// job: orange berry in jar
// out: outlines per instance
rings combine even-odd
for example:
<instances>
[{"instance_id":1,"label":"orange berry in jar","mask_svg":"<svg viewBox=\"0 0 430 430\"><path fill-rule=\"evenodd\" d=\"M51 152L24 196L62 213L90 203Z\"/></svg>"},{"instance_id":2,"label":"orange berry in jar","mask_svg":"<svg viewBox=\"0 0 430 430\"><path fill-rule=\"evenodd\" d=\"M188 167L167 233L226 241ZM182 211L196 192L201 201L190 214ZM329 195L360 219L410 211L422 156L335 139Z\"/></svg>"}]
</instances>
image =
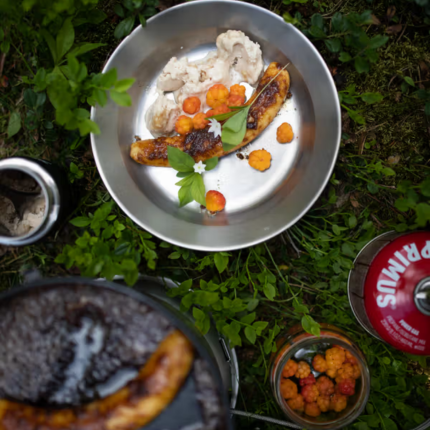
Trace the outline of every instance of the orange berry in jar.
<instances>
[{"instance_id":1,"label":"orange berry in jar","mask_svg":"<svg viewBox=\"0 0 430 430\"><path fill-rule=\"evenodd\" d=\"M241 96L245 98L246 91L246 87L242 85L236 84L230 87L230 94L233 95L237 95Z\"/></svg>"},{"instance_id":2,"label":"orange berry in jar","mask_svg":"<svg viewBox=\"0 0 430 430\"><path fill-rule=\"evenodd\" d=\"M329 410L330 404L330 397L328 396L324 396L320 395L317 400L317 404L321 411L322 412L326 412Z\"/></svg>"},{"instance_id":3,"label":"orange berry in jar","mask_svg":"<svg viewBox=\"0 0 430 430\"><path fill-rule=\"evenodd\" d=\"M293 140L294 136L294 134L292 128L290 124L285 122L278 127L277 132L277 141L280 143L289 143Z\"/></svg>"},{"instance_id":4,"label":"orange berry in jar","mask_svg":"<svg viewBox=\"0 0 430 430\"><path fill-rule=\"evenodd\" d=\"M282 376L285 378L293 377L296 372L298 367L298 363L291 359L289 359L285 365L282 371Z\"/></svg>"},{"instance_id":5,"label":"orange berry in jar","mask_svg":"<svg viewBox=\"0 0 430 430\"><path fill-rule=\"evenodd\" d=\"M302 379L303 378L307 378L311 372L311 370L309 364L303 361L300 361L298 364L298 368L295 374L295 377L298 378Z\"/></svg>"},{"instance_id":6,"label":"orange berry in jar","mask_svg":"<svg viewBox=\"0 0 430 430\"><path fill-rule=\"evenodd\" d=\"M314 385L306 385L302 388L301 393L305 401L305 402L309 403L314 402L316 401L319 395L319 391L316 384L312 384Z\"/></svg>"},{"instance_id":7,"label":"orange berry in jar","mask_svg":"<svg viewBox=\"0 0 430 430\"><path fill-rule=\"evenodd\" d=\"M327 369L327 364L325 358L320 354L316 354L318 355L315 355L312 361L312 365L315 370L316 371L322 373L326 371Z\"/></svg>"},{"instance_id":8,"label":"orange berry in jar","mask_svg":"<svg viewBox=\"0 0 430 430\"><path fill-rule=\"evenodd\" d=\"M227 106L242 106L245 102L245 97L240 95L231 94L228 99L227 102Z\"/></svg>"},{"instance_id":9,"label":"orange berry in jar","mask_svg":"<svg viewBox=\"0 0 430 430\"><path fill-rule=\"evenodd\" d=\"M353 367L353 372L352 377L353 379L357 379L360 378L361 374L361 372L359 366L356 364L355 364L351 367Z\"/></svg>"},{"instance_id":10,"label":"orange berry in jar","mask_svg":"<svg viewBox=\"0 0 430 430\"><path fill-rule=\"evenodd\" d=\"M218 106L214 109L214 114L212 115L218 115L227 113L232 111L228 108L227 104L222 104Z\"/></svg>"},{"instance_id":11,"label":"orange berry in jar","mask_svg":"<svg viewBox=\"0 0 430 430\"><path fill-rule=\"evenodd\" d=\"M337 372L336 378L335 378L337 383L338 383L344 379L352 378L352 376L354 372L353 367L352 365L348 363L344 363L341 367Z\"/></svg>"},{"instance_id":12,"label":"orange berry in jar","mask_svg":"<svg viewBox=\"0 0 430 430\"><path fill-rule=\"evenodd\" d=\"M347 350L345 350L345 363L350 363L352 365L357 364L357 361L355 357Z\"/></svg>"},{"instance_id":13,"label":"orange berry in jar","mask_svg":"<svg viewBox=\"0 0 430 430\"><path fill-rule=\"evenodd\" d=\"M340 412L347 407L347 397L341 394L335 394L331 396L330 401L330 410L332 410L336 412Z\"/></svg>"},{"instance_id":14,"label":"orange berry in jar","mask_svg":"<svg viewBox=\"0 0 430 430\"><path fill-rule=\"evenodd\" d=\"M281 394L284 399L290 399L296 397L298 393L298 388L297 386L292 380L288 379L282 379L280 383L280 392Z\"/></svg>"},{"instance_id":15,"label":"orange berry in jar","mask_svg":"<svg viewBox=\"0 0 430 430\"><path fill-rule=\"evenodd\" d=\"M267 151L263 149L261 150L256 150L251 152L249 156L248 162L250 166L257 170L261 171L265 171L266 170L270 167L271 163L271 154Z\"/></svg>"},{"instance_id":16,"label":"orange berry in jar","mask_svg":"<svg viewBox=\"0 0 430 430\"><path fill-rule=\"evenodd\" d=\"M175 124L175 128L176 132L182 135L184 135L190 133L193 129L193 122L191 118L187 116L183 115L182 115L180 116L179 116Z\"/></svg>"},{"instance_id":17,"label":"orange berry in jar","mask_svg":"<svg viewBox=\"0 0 430 430\"><path fill-rule=\"evenodd\" d=\"M306 403L305 406L305 414L306 414L312 417L318 417L321 413L321 411L317 403L318 402L312 402L310 403Z\"/></svg>"},{"instance_id":18,"label":"orange berry in jar","mask_svg":"<svg viewBox=\"0 0 430 430\"><path fill-rule=\"evenodd\" d=\"M219 192L214 190L211 190L207 192L206 197L206 209L211 212L219 212L223 210L226 204L226 200L222 193Z\"/></svg>"},{"instance_id":19,"label":"orange berry in jar","mask_svg":"<svg viewBox=\"0 0 430 430\"><path fill-rule=\"evenodd\" d=\"M333 348L328 349L325 354L328 369L331 370L336 370L342 367L342 365L345 359L345 351L341 348L337 347L333 347Z\"/></svg>"},{"instance_id":20,"label":"orange berry in jar","mask_svg":"<svg viewBox=\"0 0 430 430\"><path fill-rule=\"evenodd\" d=\"M189 97L184 100L182 110L183 108L183 111L189 114L194 114L198 112L200 110L201 102L199 98L195 96L191 97Z\"/></svg>"},{"instance_id":21,"label":"orange berry in jar","mask_svg":"<svg viewBox=\"0 0 430 430\"><path fill-rule=\"evenodd\" d=\"M215 108L221 105L226 103L229 96L229 91L224 85L220 84L216 84L210 88L206 96L206 101L207 105L213 108Z\"/></svg>"},{"instance_id":22,"label":"orange berry in jar","mask_svg":"<svg viewBox=\"0 0 430 430\"><path fill-rule=\"evenodd\" d=\"M334 383L326 376L320 376L317 380L316 384L319 391L321 395L325 396L329 396L334 393L335 389L334 388Z\"/></svg>"},{"instance_id":23,"label":"orange berry in jar","mask_svg":"<svg viewBox=\"0 0 430 430\"><path fill-rule=\"evenodd\" d=\"M209 123L209 122L206 118L206 114L205 114L201 112L194 116L192 120L193 122L194 129L196 129L197 130L206 128L206 127Z\"/></svg>"},{"instance_id":24,"label":"orange berry in jar","mask_svg":"<svg viewBox=\"0 0 430 430\"><path fill-rule=\"evenodd\" d=\"M337 375L338 370L336 369L329 369L326 371L326 375L333 379L335 379Z\"/></svg>"},{"instance_id":25,"label":"orange berry in jar","mask_svg":"<svg viewBox=\"0 0 430 430\"><path fill-rule=\"evenodd\" d=\"M303 411L304 409L305 403L302 395L300 394L298 394L298 395L288 400L287 403L290 408L297 411Z\"/></svg>"}]
</instances>

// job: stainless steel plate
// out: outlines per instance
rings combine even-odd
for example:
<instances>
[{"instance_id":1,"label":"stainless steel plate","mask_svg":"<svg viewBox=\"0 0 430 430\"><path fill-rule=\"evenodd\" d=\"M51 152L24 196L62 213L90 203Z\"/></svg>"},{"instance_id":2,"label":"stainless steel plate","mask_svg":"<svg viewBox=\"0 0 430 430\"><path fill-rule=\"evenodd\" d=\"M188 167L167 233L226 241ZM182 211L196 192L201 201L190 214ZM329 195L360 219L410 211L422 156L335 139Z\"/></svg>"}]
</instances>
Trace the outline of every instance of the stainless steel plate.
<instances>
[{"instance_id":1,"label":"stainless steel plate","mask_svg":"<svg viewBox=\"0 0 430 430\"><path fill-rule=\"evenodd\" d=\"M326 65L317 51L301 32L278 16L260 7L237 1L213 0L199 0L174 7L150 19L145 28L139 27L121 43L109 60L104 71L117 68L119 78L135 76L136 82L130 91L134 105L129 108L120 108L110 101L104 109L97 107L92 110L92 118L100 125L101 135L92 135L92 146L98 169L109 192L126 214L146 230L167 241L187 248L209 251L231 250L250 246L271 238L296 223L317 199L330 177L337 155L340 139L340 110L336 89ZM204 174L206 190L214 189L223 193L227 201L226 209L213 218L202 212L197 202L179 209L175 173L174 169L143 166L136 163L129 157L129 150L135 135L145 138L152 137L146 128L144 118L145 112L156 96L155 89L156 80L164 66L172 56L198 59L215 48L216 36L230 29L242 30L254 41L260 43L266 65L275 60L284 64L289 63L292 98L287 101L278 116L260 137L242 150L245 155L256 149L267 149L272 155L272 167L263 173L250 168L246 159L241 160L234 154L222 158L214 170ZM290 122L296 135L291 144L279 144L276 140L276 129L283 122Z\"/></svg>"}]
</instances>

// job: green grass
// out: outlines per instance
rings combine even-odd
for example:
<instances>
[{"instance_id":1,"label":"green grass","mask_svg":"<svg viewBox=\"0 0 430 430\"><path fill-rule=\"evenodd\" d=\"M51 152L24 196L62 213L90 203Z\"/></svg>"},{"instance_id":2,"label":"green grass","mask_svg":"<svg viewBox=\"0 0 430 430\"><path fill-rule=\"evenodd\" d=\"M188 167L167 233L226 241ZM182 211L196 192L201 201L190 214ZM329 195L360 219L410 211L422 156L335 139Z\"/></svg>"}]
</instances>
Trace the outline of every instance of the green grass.
<instances>
[{"instance_id":1,"label":"green grass","mask_svg":"<svg viewBox=\"0 0 430 430\"><path fill-rule=\"evenodd\" d=\"M150 237L125 217L116 206L111 209L116 219L99 226L78 227L66 222L58 233L37 244L23 248L0 248L0 289L11 288L23 281L29 272L36 269L45 276L91 275L94 268L86 263L67 262L64 249L86 234L97 237L117 220L123 226L130 248L124 256L138 263L129 274L131 282L135 272L167 276L181 282L191 279L196 289L202 279L220 286L217 290L220 298L239 299L245 308L253 298L259 300L255 320L268 322L268 326L252 345L242 329L239 335L242 346L238 348L241 375L238 408L254 413L283 418L271 395L267 379L268 354L262 353L266 341L270 350L270 332L277 324L281 331L301 321L307 315L320 322L334 323L348 332L364 351L371 366L372 392L366 416L375 418L363 418L351 428L410 429L423 417L430 417L430 398L428 388L428 361L407 356L369 337L354 319L346 295L347 277L354 257L365 243L380 233L395 228L417 228L415 205L404 212L398 209L398 198L416 192L416 202L428 203L428 194L418 187L430 174L430 118L424 114L424 106L413 95L413 89L403 93L401 85L407 75L425 89L430 88L430 78L422 64L430 68L430 27L422 9L408 1L396 1L395 21L407 25L406 30L390 36L388 43L379 50L380 60L372 66L368 74L358 74L351 63L342 63L319 41L314 42L335 76L339 92L354 84L358 93L379 92L384 96L383 102L364 107L365 125L356 124L343 110L343 137L338 161L331 181L316 204L298 224L265 245L217 256L180 249ZM24 128L10 140L5 134L10 111L19 110L24 117L27 110L22 100L23 86L18 76L29 74L22 55L12 48L7 55L3 72L9 79L9 87L0 89L0 154L2 158L17 155L53 160L69 171L72 162L84 173L81 179L70 173L79 203L69 219L94 213L111 199L100 179L92 156L88 138L79 139L79 135L56 126L52 130ZM371 9L381 22L380 26L368 28L369 34L385 34L387 8L393 3L385 1L334 1L284 4L263 0L254 2L279 13L300 11L303 18L300 26L307 29L311 15L320 12L328 24L335 11L345 14ZM96 26L84 25L75 33L79 42L103 42L107 45L84 56L89 72L98 72L118 43L112 34L119 20L111 9L116 2L106 1L102 5L108 16L104 22ZM234 321L248 312L242 308L236 311L207 303L195 302L210 310L218 321ZM24 50L27 44L16 46L33 69L47 56L46 47L40 42L30 50ZM276 429L280 427L241 419L236 420L238 429ZM40 121L54 120L53 110L47 106ZM267 285L270 281L277 290L274 300L269 299ZM111 253L118 246L117 239L105 239ZM408 186L397 188L405 180L411 181ZM306 311L297 311L299 304L306 306ZM140 261L133 260L137 252Z\"/></svg>"}]
</instances>

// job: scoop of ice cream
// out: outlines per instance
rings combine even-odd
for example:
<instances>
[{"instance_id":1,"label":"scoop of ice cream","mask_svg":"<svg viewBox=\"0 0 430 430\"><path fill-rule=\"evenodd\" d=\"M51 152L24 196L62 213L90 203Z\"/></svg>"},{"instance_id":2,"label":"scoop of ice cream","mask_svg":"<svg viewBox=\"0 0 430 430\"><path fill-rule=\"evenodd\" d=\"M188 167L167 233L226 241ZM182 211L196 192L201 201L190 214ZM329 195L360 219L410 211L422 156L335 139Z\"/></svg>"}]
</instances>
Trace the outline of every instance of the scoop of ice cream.
<instances>
[{"instance_id":1,"label":"scoop of ice cream","mask_svg":"<svg viewBox=\"0 0 430 430\"><path fill-rule=\"evenodd\" d=\"M145 118L147 127L152 134L156 137L163 135L169 135L175 130L175 123L181 112L181 108L172 100L168 99L164 94L160 94L155 102L148 110Z\"/></svg>"},{"instance_id":2,"label":"scoop of ice cream","mask_svg":"<svg viewBox=\"0 0 430 430\"><path fill-rule=\"evenodd\" d=\"M184 100L189 97L198 97L201 101L201 108L203 112L207 110L206 95L211 86L221 83L227 87L242 82L246 82L252 85L256 84L263 70L264 65L262 57L262 52L258 43L254 43L242 31L230 30L218 36L216 43L218 51L211 51L202 59L190 62L186 57L179 60L175 57L171 58L164 68L157 81L157 86L160 91L173 91L177 107L173 102L160 96L150 109L146 116L147 127L155 137L172 133L174 129L174 123L180 114Z\"/></svg>"},{"instance_id":3,"label":"scoop of ice cream","mask_svg":"<svg viewBox=\"0 0 430 430\"><path fill-rule=\"evenodd\" d=\"M157 81L157 87L162 91L176 91L184 85L187 74L188 59L185 57L180 60L179 61L176 57L172 57L164 68L162 72Z\"/></svg>"},{"instance_id":4,"label":"scoop of ice cream","mask_svg":"<svg viewBox=\"0 0 430 430\"><path fill-rule=\"evenodd\" d=\"M218 58L229 63L236 72L240 73L245 81L252 85L256 83L259 78L264 66L262 55L262 52L258 43L252 42L242 31L228 30L228 31L218 36L216 43L218 50Z\"/></svg>"}]
</instances>

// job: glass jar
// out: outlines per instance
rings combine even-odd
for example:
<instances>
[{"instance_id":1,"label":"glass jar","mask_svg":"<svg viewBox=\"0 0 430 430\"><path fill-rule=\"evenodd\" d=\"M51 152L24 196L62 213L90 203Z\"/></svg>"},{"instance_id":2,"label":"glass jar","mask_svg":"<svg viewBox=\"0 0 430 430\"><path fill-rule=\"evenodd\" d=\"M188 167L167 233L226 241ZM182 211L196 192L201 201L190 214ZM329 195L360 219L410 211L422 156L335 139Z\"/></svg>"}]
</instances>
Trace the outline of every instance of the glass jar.
<instances>
[{"instance_id":1,"label":"glass jar","mask_svg":"<svg viewBox=\"0 0 430 430\"><path fill-rule=\"evenodd\" d=\"M308 430L341 429L356 419L362 412L368 400L370 389L370 373L364 355L357 346L343 331L332 325L322 323L320 337L305 332L300 325L293 326L286 334L279 337L277 341L278 351L272 355L270 366L270 381L273 394L277 403L288 418ZM324 351L336 345L350 352L355 359L362 375L356 380L355 393L349 397L346 408L340 412L328 411L317 417L311 417L302 412L292 410L280 393L280 388L283 368L289 359L307 362L311 367L311 371L316 378L321 375L312 368L312 359L318 353L324 355Z\"/></svg>"}]
</instances>

